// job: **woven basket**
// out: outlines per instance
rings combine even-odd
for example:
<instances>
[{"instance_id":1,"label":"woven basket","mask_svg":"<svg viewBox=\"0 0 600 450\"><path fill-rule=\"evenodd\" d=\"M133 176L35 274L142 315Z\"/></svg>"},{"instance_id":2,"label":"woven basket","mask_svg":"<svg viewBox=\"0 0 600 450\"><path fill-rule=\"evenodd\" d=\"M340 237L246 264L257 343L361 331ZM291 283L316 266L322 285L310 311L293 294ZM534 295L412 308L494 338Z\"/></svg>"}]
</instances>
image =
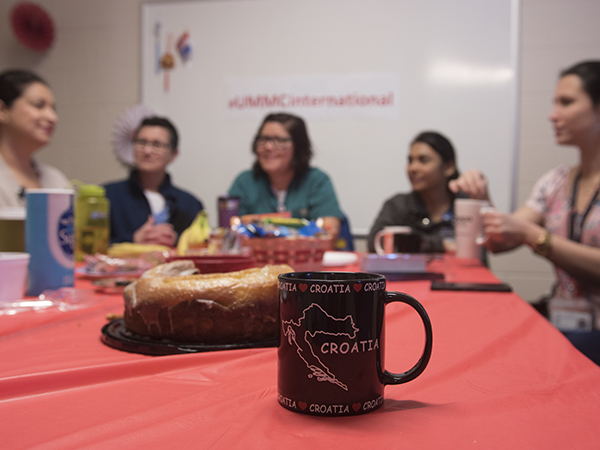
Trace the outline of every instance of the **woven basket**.
<instances>
[{"instance_id":1,"label":"woven basket","mask_svg":"<svg viewBox=\"0 0 600 450\"><path fill-rule=\"evenodd\" d=\"M321 264L325 251L331 249L332 243L332 238L306 237L284 238L271 237L267 238L246 238L243 245L250 247L253 255L259 264L287 264L291 266L296 270L300 270L303 268L315 268Z\"/></svg>"}]
</instances>

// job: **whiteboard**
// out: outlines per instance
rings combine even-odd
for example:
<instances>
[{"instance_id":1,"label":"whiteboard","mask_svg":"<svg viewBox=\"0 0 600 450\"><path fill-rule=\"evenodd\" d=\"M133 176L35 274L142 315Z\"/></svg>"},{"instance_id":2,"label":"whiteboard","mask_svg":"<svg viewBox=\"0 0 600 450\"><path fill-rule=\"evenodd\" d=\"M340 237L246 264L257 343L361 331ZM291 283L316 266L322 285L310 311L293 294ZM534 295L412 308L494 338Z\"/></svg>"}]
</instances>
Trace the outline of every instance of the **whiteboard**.
<instances>
[{"instance_id":1,"label":"whiteboard","mask_svg":"<svg viewBox=\"0 0 600 450\"><path fill-rule=\"evenodd\" d=\"M409 142L422 130L437 130L452 139L461 171L479 167L488 177L495 206L504 211L512 210L515 203L518 64L519 0L302 0L231 0L144 4L142 34L142 102L157 113L171 118L180 132L180 155L169 169L176 185L194 193L205 203L211 225L217 225L217 198L228 190L236 175L252 166L251 143L263 116L230 115L226 102L232 80L267 80L279 77L307 77L389 75L395 82L396 101L393 113L380 117L326 116L305 117L315 153L311 164L330 174L343 211L347 214L354 235L366 234L386 198L411 189L405 172ZM193 55L186 65L177 55L176 40L186 30ZM175 66L166 72L157 65L157 58L167 50L175 55Z\"/></svg>"}]
</instances>

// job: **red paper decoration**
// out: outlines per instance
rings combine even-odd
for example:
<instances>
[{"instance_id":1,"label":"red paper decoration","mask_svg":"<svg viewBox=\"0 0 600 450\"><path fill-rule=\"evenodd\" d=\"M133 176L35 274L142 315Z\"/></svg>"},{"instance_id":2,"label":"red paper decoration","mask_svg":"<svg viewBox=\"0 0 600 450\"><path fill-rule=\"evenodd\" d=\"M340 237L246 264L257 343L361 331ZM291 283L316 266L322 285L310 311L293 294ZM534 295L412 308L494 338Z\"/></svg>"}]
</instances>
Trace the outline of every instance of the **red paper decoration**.
<instances>
[{"instance_id":1,"label":"red paper decoration","mask_svg":"<svg viewBox=\"0 0 600 450\"><path fill-rule=\"evenodd\" d=\"M26 2L18 4L14 7L11 13L11 23L13 31L19 41L29 49L37 51L45 51L52 45L54 38L54 27L52 19L46 11L41 7L35 4Z\"/></svg>"}]
</instances>

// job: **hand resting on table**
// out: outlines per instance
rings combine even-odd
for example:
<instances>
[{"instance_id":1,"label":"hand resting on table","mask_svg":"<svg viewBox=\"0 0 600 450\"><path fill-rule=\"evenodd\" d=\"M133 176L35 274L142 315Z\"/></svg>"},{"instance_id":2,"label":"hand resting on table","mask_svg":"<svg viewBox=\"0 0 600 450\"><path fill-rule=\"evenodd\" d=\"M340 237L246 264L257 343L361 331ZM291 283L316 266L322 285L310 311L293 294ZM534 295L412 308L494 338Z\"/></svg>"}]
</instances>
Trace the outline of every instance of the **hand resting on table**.
<instances>
[{"instance_id":1,"label":"hand resting on table","mask_svg":"<svg viewBox=\"0 0 600 450\"><path fill-rule=\"evenodd\" d=\"M177 239L177 234L172 225L167 223L155 224L153 216L150 215L147 221L139 229L134 232L133 239L134 243L147 244L152 244L165 245L171 247L175 246Z\"/></svg>"}]
</instances>

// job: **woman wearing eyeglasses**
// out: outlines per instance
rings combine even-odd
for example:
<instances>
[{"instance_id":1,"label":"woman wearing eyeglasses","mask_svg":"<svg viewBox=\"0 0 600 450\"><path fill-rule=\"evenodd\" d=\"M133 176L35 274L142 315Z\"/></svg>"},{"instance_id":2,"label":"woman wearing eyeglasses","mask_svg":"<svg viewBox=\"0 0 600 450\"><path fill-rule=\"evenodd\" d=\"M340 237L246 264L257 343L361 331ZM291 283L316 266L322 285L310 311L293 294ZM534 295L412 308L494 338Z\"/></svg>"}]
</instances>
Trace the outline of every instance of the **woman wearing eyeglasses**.
<instances>
[{"instance_id":1,"label":"woman wearing eyeglasses","mask_svg":"<svg viewBox=\"0 0 600 450\"><path fill-rule=\"evenodd\" d=\"M46 82L32 72L21 70L11 70L0 74L0 207L24 207L24 189L29 188L63 188L70 187L70 183L60 171L47 165L36 162L33 156L42 147L49 144L58 120L53 94Z\"/></svg>"},{"instance_id":2,"label":"woman wearing eyeglasses","mask_svg":"<svg viewBox=\"0 0 600 450\"><path fill-rule=\"evenodd\" d=\"M126 180L105 185L106 195L110 202L111 230L111 242L130 242L174 246L181 232L189 226L199 211L203 209L202 203L191 194L173 186L169 175L166 170L168 165L178 156L178 133L168 118L152 117L143 120L135 133L134 146L134 156L135 166Z\"/></svg>"},{"instance_id":3,"label":"woman wearing eyeglasses","mask_svg":"<svg viewBox=\"0 0 600 450\"><path fill-rule=\"evenodd\" d=\"M229 196L240 197L240 215L290 211L292 217L312 220L323 218L324 226L332 236L337 237L343 215L339 206L331 180L324 172L310 165L312 150L305 123L300 117L285 113L269 114L263 121L253 142L252 152L257 156L252 169L241 173L235 180L229 191Z\"/></svg>"}]
</instances>

